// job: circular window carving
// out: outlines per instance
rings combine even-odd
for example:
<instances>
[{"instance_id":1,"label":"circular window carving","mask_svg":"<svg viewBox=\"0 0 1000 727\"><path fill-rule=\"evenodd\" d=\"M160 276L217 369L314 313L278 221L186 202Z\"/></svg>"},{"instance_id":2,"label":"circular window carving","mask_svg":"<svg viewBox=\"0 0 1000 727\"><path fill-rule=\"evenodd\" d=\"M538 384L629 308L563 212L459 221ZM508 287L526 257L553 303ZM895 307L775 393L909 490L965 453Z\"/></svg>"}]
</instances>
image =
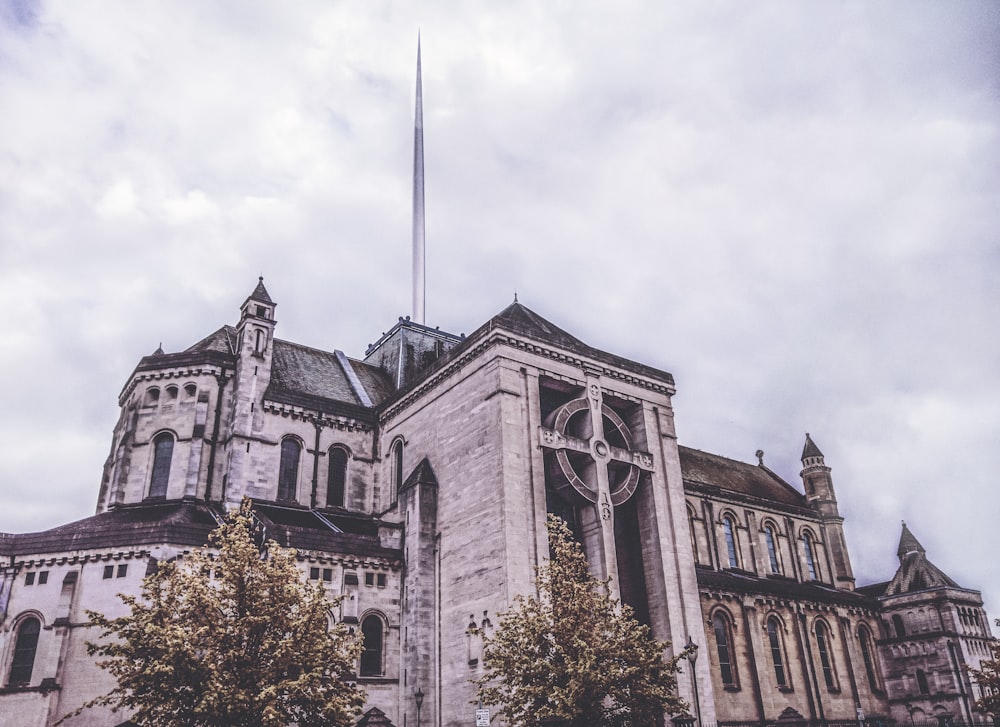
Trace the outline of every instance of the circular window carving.
<instances>
[{"instance_id":1,"label":"circular window carving","mask_svg":"<svg viewBox=\"0 0 1000 727\"><path fill-rule=\"evenodd\" d=\"M606 469L611 503L616 506L625 502L635 493L642 470L652 470L652 457L647 453L635 450L632 433L620 416L597 395L592 390L588 398L575 399L560 406L547 417L546 424L541 430L541 445L551 451L547 458L549 473L559 494L569 502L580 504L584 502L597 503L599 496L599 468ZM594 420L599 421L601 430L595 432ZM599 408L600 415L595 417L595 411Z\"/></svg>"}]
</instances>

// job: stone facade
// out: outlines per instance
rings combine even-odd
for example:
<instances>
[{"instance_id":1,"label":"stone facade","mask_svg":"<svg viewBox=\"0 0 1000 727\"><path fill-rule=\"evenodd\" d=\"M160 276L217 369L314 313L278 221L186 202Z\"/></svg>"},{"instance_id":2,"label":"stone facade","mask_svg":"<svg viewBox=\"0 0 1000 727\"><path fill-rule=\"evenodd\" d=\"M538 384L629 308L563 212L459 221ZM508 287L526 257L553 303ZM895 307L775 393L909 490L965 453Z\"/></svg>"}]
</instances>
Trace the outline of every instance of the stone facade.
<instances>
[{"instance_id":1,"label":"stone facade","mask_svg":"<svg viewBox=\"0 0 1000 727\"><path fill-rule=\"evenodd\" d=\"M699 657L685 667L678 686L699 722L771 722L793 713L811 720L852 720L859 714L893 717L921 687L910 678L918 634L890 635L884 619L935 606L936 627L968 663L989 636L977 594L951 584L931 595L879 586L856 589L830 469L807 434L800 491L768 469L677 445L672 404L676 384L667 372L592 348L516 302L465 338L402 319L358 360L276 339L276 305L261 281L242 305L237 326L224 326L184 351L144 356L125 384L94 516L44 533L0 536L0 725L47 725L109 687L107 677L86 654L86 608L115 614L120 593L135 593L151 562L178 557L202 543L223 513L248 496L268 537L297 549L304 576L346 597L337 616L363 634L367 648L358 665L358 681L368 690L368 718L397 725L416 724L419 689L422 725L472 724L473 679L482 673L482 642L473 629L489 630L517 594L532 593L534 568L547 553L544 523L548 512L565 517L583 546L593 569L674 650L693 642ZM920 662L934 685L924 711L964 716L961 700L947 700L944 666ZM124 716L89 709L66 725L118 725Z\"/></svg>"}]
</instances>

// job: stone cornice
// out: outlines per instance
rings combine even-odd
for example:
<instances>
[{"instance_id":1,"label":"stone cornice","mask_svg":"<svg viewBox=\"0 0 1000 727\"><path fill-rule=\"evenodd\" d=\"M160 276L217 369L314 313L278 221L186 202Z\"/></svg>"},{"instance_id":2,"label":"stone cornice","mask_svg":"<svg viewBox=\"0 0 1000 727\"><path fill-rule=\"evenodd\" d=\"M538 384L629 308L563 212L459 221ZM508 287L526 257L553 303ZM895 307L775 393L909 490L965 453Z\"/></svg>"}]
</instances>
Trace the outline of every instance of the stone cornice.
<instances>
[{"instance_id":1,"label":"stone cornice","mask_svg":"<svg viewBox=\"0 0 1000 727\"><path fill-rule=\"evenodd\" d=\"M609 366L599 361L568 352L559 348L546 345L535 340L518 336L496 328L481 339L467 341L472 344L468 350L461 346L441 358L438 365L430 367L425 376L408 389L389 399L380 409L380 420L390 419L473 360L495 346L506 346L516 350L543 357L600 375L606 378L619 381L667 396L674 394L675 390L672 379L658 379L642 376Z\"/></svg>"}]
</instances>

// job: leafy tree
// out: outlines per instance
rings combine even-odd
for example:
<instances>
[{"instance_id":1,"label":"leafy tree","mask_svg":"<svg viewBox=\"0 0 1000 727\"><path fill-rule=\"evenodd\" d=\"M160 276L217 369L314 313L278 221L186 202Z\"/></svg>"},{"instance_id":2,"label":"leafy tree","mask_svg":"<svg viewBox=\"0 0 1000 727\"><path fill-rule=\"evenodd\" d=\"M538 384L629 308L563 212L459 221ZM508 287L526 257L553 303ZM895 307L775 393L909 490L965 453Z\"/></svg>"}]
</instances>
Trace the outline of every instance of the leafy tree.
<instances>
[{"instance_id":1,"label":"leafy tree","mask_svg":"<svg viewBox=\"0 0 1000 727\"><path fill-rule=\"evenodd\" d=\"M131 612L113 620L89 611L90 623L103 631L99 643L88 643L88 653L106 658L98 663L119 681L115 689L80 708L101 705L133 712L132 719L146 727L185 725L192 727L284 727L293 722L301 727L351 725L364 702L364 693L351 682L362 644L341 624L331 625L331 602L319 584L307 584L296 566L295 551L268 542L263 551L255 543L250 505L247 501L211 534L209 544L178 562L166 562L144 580L140 597L120 596Z\"/></svg>"},{"instance_id":2,"label":"leafy tree","mask_svg":"<svg viewBox=\"0 0 1000 727\"><path fill-rule=\"evenodd\" d=\"M989 644L992 658L981 663L979 669L970 668L971 675L980 688L982 697L976 702L975 707L979 712L1000 715L1000 640L994 639ZM1000 619L996 623L1000 627Z\"/></svg>"},{"instance_id":3,"label":"leafy tree","mask_svg":"<svg viewBox=\"0 0 1000 727\"><path fill-rule=\"evenodd\" d=\"M482 703L497 706L507 723L515 727L535 725L547 720L563 722L573 727L632 725L639 727L654 724L662 712L673 714L686 711L686 704L676 693L676 674L683 654L669 659L663 656L669 644L652 640L649 627L636 622L631 608L610 597L606 584L593 578L582 550L561 518L548 517L550 559L536 571L537 597L517 597L491 636L484 633L484 675L476 681Z\"/></svg>"}]
</instances>

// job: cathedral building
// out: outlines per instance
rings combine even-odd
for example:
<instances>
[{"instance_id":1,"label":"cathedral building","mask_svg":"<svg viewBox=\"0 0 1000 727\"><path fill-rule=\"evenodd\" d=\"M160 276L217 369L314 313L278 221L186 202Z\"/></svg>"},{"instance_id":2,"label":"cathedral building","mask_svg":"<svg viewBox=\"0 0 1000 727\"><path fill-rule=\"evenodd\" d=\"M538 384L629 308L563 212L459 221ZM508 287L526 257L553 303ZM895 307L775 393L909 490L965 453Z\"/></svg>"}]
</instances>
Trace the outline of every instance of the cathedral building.
<instances>
[{"instance_id":1,"label":"cathedral building","mask_svg":"<svg viewBox=\"0 0 1000 727\"><path fill-rule=\"evenodd\" d=\"M225 512L249 497L268 538L297 550L303 576L345 597L335 617L357 629L365 641L356 676L368 695L364 724L416 725L420 692L421 725L474 724L472 679L481 674L481 643L471 627L489 630L516 595L533 592L533 570L547 552L544 522L550 512L565 518L584 547L593 571L675 650L694 642L698 656L685 665L678 686L698 726L776 722L975 721L976 690L964 670L984 658L990 633L978 592L962 588L928 561L923 548L905 526L899 543L900 570L886 583L856 588L830 467L809 434L802 454L801 487L788 483L762 463L744 463L677 444L672 403L675 379L662 370L593 348L516 301L464 338L402 318L359 359L277 339L277 306L261 280L242 304L236 326L224 325L184 350L143 357L125 383L94 516L41 533L0 534L0 726L47 726L113 685L85 650L95 636L84 611L123 612L118 593L135 594L149 569L202 545ZM65 722L72 727L121 725L127 716L93 708Z\"/></svg>"},{"instance_id":2,"label":"cathedral building","mask_svg":"<svg viewBox=\"0 0 1000 727\"><path fill-rule=\"evenodd\" d=\"M476 723L473 680L482 674L482 638L519 594L532 594L534 570L548 554L545 521L550 513L564 518L583 547L593 572L674 652L696 645L677 685L691 712L671 717L689 727L744 727L776 723L813 725L983 721L972 706L978 694L965 669L986 657L990 633L979 592L960 587L927 560L924 550L905 526L899 545L900 569L889 582L857 588L830 468L817 444L806 434L800 485L787 482L762 462L744 463L678 444L672 402L676 383L669 372L592 347L516 301L465 337L424 326L422 114L418 49L414 184L414 316L400 320L359 358L277 339L277 305L261 279L240 307L236 325L223 325L180 352L156 351L140 360L118 395L119 410L93 516L40 533L0 534L0 727L47 727L114 685L86 650L97 636L85 612L122 615L120 594L137 595L147 572L204 544L226 513L248 498L266 537L296 550L302 576L343 597L335 617L364 638L356 679L368 694L362 725L457 727ZM68 727L122 727L129 716L94 707L64 721Z\"/></svg>"}]
</instances>

